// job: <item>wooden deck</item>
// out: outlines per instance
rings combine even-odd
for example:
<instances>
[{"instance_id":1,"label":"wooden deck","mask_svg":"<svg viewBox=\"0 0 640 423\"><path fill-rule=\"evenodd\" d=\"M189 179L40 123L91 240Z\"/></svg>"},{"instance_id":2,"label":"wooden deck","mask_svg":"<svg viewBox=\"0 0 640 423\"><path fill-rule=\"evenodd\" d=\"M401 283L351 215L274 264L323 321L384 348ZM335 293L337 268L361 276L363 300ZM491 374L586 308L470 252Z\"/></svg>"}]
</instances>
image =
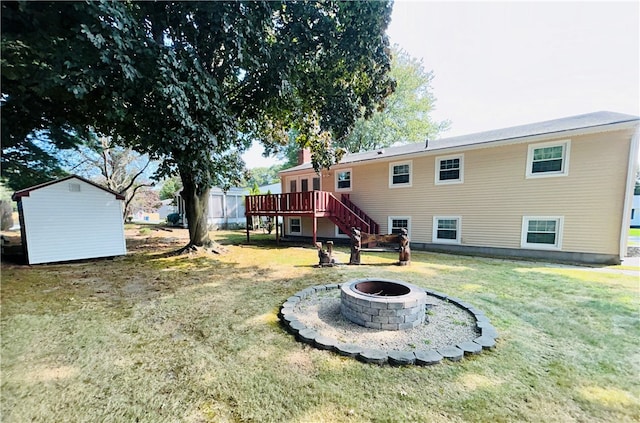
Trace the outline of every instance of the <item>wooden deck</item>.
<instances>
[{"instance_id":1,"label":"wooden deck","mask_svg":"<svg viewBox=\"0 0 640 423\"><path fill-rule=\"evenodd\" d=\"M313 218L313 242L316 243L317 223L317 218L328 218L344 232L350 234L351 228L355 227L366 233L378 233L378 225L361 210L354 205L347 197L342 197L347 203L341 201L330 192L322 191L308 191L279 194L268 194L245 196L245 214L248 220L253 216L265 216L269 217L288 216L307 216ZM249 242L249 225L247 225L247 239ZM280 235L276 232L276 239Z\"/></svg>"}]
</instances>

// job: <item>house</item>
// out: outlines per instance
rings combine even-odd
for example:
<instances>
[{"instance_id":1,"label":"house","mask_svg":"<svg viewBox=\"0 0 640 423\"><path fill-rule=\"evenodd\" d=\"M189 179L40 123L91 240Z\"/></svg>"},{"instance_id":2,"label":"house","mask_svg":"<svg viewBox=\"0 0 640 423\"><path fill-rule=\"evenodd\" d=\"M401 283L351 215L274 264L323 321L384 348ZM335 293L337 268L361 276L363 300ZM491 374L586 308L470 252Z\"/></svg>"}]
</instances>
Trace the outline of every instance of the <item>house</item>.
<instances>
[{"instance_id":1,"label":"house","mask_svg":"<svg viewBox=\"0 0 640 423\"><path fill-rule=\"evenodd\" d=\"M634 195L633 200L632 211L631 209L630 226L632 228L640 228L640 195Z\"/></svg>"},{"instance_id":2,"label":"house","mask_svg":"<svg viewBox=\"0 0 640 423\"><path fill-rule=\"evenodd\" d=\"M210 191L208 206L208 224L210 228L215 229L222 228L226 229L230 228L245 227L246 222L245 213L245 198L249 193L249 188L243 188L233 187L225 191L218 187L213 187ZM186 228L185 208L184 201L178 192L175 201L182 221ZM265 193L269 192L277 194L281 193L281 187L280 183L273 184L259 187L260 191Z\"/></svg>"},{"instance_id":3,"label":"house","mask_svg":"<svg viewBox=\"0 0 640 423\"><path fill-rule=\"evenodd\" d=\"M407 227L412 248L456 253L594 263L619 263L625 255L638 153L639 117L611 112L597 112L588 114L421 143L405 145L345 156L339 164L318 173L306 162L280 173L284 194L276 196L253 196L249 198L247 214L285 216L284 236L328 239L345 238L353 225L368 233L393 233Z\"/></svg>"},{"instance_id":4,"label":"house","mask_svg":"<svg viewBox=\"0 0 640 423\"><path fill-rule=\"evenodd\" d=\"M126 249L123 218L123 196L76 175L38 185L15 192L11 198L18 203L22 242L28 264L34 264L126 255Z\"/></svg>"}]
</instances>

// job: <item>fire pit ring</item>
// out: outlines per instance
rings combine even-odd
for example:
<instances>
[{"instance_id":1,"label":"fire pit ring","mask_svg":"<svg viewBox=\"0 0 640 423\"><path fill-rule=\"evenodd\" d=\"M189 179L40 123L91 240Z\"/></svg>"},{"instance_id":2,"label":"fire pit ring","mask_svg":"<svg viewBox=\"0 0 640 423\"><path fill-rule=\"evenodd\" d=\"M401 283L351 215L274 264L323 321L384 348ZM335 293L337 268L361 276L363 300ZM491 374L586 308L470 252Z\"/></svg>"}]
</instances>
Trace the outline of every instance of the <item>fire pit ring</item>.
<instances>
[{"instance_id":1,"label":"fire pit ring","mask_svg":"<svg viewBox=\"0 0 640 423\"><path fill-rule=\"evenodd\" d=\"M414 328L423 323L425 319L425 306L427 295L423 289L414 285L401 281L377 278L367 278L354 280L341 285L341 314L350 321L364 327L383 330L402 330Z\"/></svg>"}]
</instances>

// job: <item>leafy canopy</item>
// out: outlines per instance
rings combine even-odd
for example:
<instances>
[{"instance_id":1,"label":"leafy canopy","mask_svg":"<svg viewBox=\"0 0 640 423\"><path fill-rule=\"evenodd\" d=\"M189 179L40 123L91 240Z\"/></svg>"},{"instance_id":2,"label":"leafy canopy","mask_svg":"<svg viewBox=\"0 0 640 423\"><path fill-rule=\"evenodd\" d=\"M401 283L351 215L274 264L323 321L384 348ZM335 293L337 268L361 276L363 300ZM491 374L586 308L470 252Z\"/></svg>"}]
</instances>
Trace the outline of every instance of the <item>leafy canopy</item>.
<instances>
[{"instance_id":1,"label":"leafy canopy","mask_svg":"<svg viewBox=\"0 0 640 423\"><path fill-rule=\"evenodd\" d=\"M31 148L30 134L39 129L50 135L56 130L67 135L80 135L89 130L112 138L160 163L156 178L180 174L192 240L204 236L206 196L211 186L229 187L244 178L241 154L254 138L264 143L267 153L276 152L294 130L298 145L312 149L314 167L330 167L344 152L341 146L357 118L371 115L393 90L394 84L387 74L390 67L389 44L385 32L390 19L391 2L115 2L101 1L82 3L2 3L2 124L11 148ZM50 137L57 146L62 138Z\"/></svg>"},{"instance_id":2,"label":"leafy canopy","mask_svg":"<svg viewBox=\"0 0 640 423\"><path fill-rule=\"evenodd\" d=\"M431 90L431 83L434 77L433 72L425 70L422 60L418 60L396 45L393 49L390 76L396 81L396 90L385 100L386 108L376 111L367 119L362 118L358 119L353 130L345 141L345 148L352 153L366 151L387 147L397 143L425 142L426 139L434 139L440 133L449 127L449 121L436 122L430 117L430 113L434 110L435 98Z\"/></svg>"}]
</instances>

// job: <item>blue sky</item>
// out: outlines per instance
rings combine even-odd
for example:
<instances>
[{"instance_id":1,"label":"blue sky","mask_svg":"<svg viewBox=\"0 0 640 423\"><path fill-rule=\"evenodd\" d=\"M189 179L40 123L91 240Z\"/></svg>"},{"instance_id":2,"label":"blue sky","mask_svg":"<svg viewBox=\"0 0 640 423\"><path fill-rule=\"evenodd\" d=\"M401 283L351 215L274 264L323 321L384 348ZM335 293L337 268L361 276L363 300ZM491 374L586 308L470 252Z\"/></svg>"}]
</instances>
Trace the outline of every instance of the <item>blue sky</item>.
<instances>
[{"instance_id":1,"label":"blue sky","mask_svg":"<svg viewBox=\"0 0 640 423\"><path fill-rule=\"evenodd\" d=\"M423 60L424 69L434 71L432 91L436 99L436 109L432 115L437 120L451 120L451 129L441 136L459 135L603 110L640 115L640 2L540 1L531 2L519 1L498 2L478 1L408 1L396 0L388 33L392 44L397 44L413 56ZM277 160L262 158L259 146L244 156L249 168L274 164Z\"/></svg>"}]
</instances>

